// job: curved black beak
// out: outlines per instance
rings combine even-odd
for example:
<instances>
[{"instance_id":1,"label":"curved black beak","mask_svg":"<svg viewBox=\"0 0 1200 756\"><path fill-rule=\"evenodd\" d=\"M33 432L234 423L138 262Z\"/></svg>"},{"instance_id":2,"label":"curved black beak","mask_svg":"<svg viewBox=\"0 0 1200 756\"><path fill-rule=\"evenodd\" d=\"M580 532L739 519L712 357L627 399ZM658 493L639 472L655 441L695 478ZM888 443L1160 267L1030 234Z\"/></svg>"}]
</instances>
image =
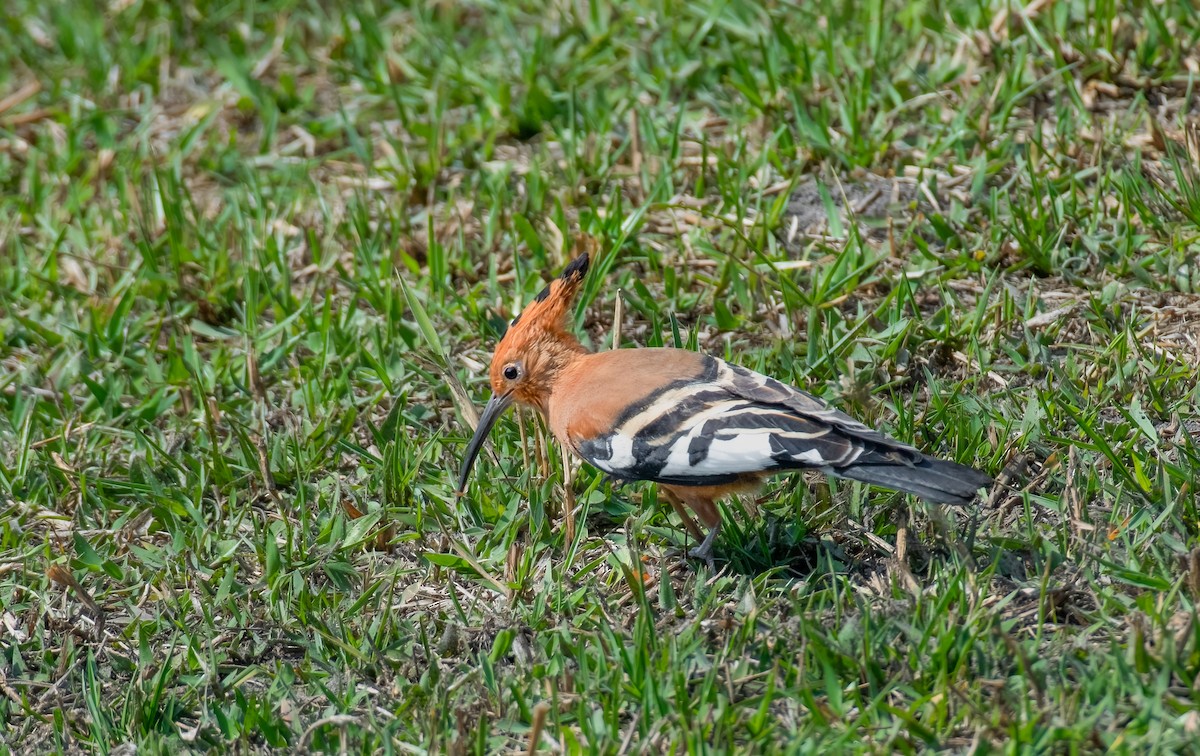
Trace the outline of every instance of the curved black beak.
<instances>
[{"instance_id":1,"label":"curved black beak","mask_svg":"<svg viewBox=\"0 0 1200 756\"><path fill-rule=\"evenodd\" d=\"M457 491L465 494L466 483L472 466L492 428L497 420L513 401L511 394L494 394L487 403L480 417L475 432L466 449L462 465L460 469Z\"/></svg>"}]
</instances>

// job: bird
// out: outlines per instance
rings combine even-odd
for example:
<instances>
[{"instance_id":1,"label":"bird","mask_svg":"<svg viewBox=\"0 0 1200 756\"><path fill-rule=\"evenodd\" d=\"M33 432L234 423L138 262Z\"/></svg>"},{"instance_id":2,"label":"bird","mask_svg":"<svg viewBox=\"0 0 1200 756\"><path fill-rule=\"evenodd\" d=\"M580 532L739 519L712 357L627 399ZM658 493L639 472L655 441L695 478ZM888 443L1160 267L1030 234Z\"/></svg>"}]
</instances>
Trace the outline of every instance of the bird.
<instances>
[{"instance_id":1,"label":"bird","mask_svg":"<svg viewBox=\"0 0 1200 756\"><path fill-rule=\"evenodd\" d=\"M713 567L714 544L723 522L715 501L729 495L757 490L769 476L794 470L811 470L907 493L937 504L969 504L993 478L967 465L932 457L855 419L813 395L768 376L703 353L674 348L623 348L591 353L571 331L571 311L590 264L586 252L573 260L513 319L495 349L489 368L490 395L464 453L456 489L464 495L472 467L495 422L513 403L533 408L545 419L552 434L574 454L618 482L647 481L657 483L687 530L701 542L687 554ZM692 511L707 530L701 530L687 512Z\"/></svg>"}]
</instances>

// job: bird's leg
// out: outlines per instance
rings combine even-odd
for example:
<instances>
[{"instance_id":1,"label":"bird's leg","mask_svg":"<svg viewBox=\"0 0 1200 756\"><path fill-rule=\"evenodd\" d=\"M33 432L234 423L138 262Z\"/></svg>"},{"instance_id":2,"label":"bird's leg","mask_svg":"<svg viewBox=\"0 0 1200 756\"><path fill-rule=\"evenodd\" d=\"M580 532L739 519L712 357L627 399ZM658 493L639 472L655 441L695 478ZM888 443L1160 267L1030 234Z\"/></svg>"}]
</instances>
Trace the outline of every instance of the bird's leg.
<instances>
[{"instance_id":1,"label":"bird's leg","mask_svg":"<svg viewBox=\"0 0 1200 756\"><path fill-rule=\"evenodd\" d=\"M721 529L721 523L719 522L711 528L699 546L689 551L688 554L691 558L702 559L705 563L710 571L715 571L713 554L715 539Z\"/></svg>"},{"instance_id":2,"label":"bird's leg","mask_svg":"<svg viewBox=\"0 0 1200 756\"><path fill-rule=\"evenodd\" d=\"M725 492L709 488L670 486L663 486L659 489L664 491L690 531L698 537L702 537L701 544L687 553L690 557L703 559L711 571L714 567L713 552L714 541L721 529L721 517L714 501L714 495L719 495ZM685 507L693 511L702 524L709 529L705 535L684 509Z\"/></svg>"},{"instance_id":3,"label":"bird's leg","mask_svg":"<svg viewBox=\"0 0 1200 756\"><path fill-rule=\"evenodd\" d=\"M665 487L661 487L659 491L662 491L674 510L680 518L686 530L697 539L703 539L705 536L704 532L690 515L683 503L671 490Z\"/></svg>"}]
</instances>

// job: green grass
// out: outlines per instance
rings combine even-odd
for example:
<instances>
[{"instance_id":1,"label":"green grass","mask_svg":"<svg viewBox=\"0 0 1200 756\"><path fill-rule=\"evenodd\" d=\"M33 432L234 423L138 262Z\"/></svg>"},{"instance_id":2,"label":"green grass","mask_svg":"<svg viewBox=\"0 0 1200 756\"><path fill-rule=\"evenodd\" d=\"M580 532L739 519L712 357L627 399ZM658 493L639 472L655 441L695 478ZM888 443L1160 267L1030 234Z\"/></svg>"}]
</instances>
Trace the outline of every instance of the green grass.
<instances>
[{"instance_id":1,"label":"green grass","mask_svg":"<svg viewBox=\"0 0 1200 756\"><path fill-rule=\"evenodd\" d=\"M542 752L788 751L1182 752L1200 733L1200 526L1195 487L1200 471L1200 143L1195 132L1200 15L1186 3L1062 0L1024 16L1007 2L652 3L348 4L301 2L14 2L0 16L0 101L0 165L0 750L119 752L266 750L471 753L525 751L538 724ZM480 407L488 392L483 370L506 321L581 247L595 256L577 319L587 343L609 349L617 301L622 305L621 345L698 348L802 386L926 451L973 464L1005 480L988 502L944 512L887 492L797 475L778 479L754 501L729 502L716 575L671 555L686 539L651 485L613 489L585 465L564 493L561 453L529 413L501 420L462 500L451 489L469 428L463 401ZM573 538L563 523L570 501L578 507Z\"/></svg>"}]
</instances>

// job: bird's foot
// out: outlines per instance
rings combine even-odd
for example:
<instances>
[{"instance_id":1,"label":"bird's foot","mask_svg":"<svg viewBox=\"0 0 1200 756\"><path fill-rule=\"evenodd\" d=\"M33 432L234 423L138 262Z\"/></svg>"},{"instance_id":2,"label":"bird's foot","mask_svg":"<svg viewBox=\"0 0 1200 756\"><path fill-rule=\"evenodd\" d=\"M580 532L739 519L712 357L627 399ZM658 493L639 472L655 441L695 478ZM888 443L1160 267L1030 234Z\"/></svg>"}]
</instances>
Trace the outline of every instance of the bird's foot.
<instances>
[{"instance_id":1,"label":"bird's foot","mask_svg":"<svg viewBox=\"0 0 1200 756\"><path fill-rule=\"evenodd\" d=\"M688 551L688 556L692 558L703 560L710 571L715 572L714 555L714 547L715 539L720 530L719 524L711 529L700 545Z\"/></svg>"},{"instance_id":2,"label":"bird's foot","mask_svg":"<svg viewBox=\"0 0 1200 756\"><path fill-rule=\"evenodd\" d=\"M692 549L687 552L688 556L695 559L702 559L711 572L715 572L715 565L713 551L711 544L706 549L703 545Z\"/></svg>"}]
</instances>

